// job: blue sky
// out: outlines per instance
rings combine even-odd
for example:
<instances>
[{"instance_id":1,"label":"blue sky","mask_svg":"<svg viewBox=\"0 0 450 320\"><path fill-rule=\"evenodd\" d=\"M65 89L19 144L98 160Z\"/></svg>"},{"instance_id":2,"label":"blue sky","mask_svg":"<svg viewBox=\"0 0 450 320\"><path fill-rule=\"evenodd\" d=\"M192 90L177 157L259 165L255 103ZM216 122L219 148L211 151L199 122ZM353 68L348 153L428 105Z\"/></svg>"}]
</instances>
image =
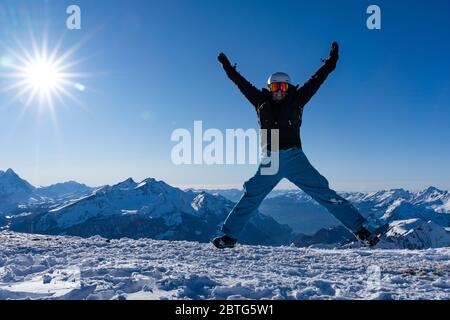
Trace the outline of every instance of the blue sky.
<instances>
[{"instance_id":1,"label":"blue sky","mask_svg":"<svg viewBox=\"0 0 450 320\"><path fill-rule=\"evenodd\" d=\"M432 185L450 190L450 98L449 93L450 53L448 14L450 7L449 1L282 1L113 1L94 0L84 1L5 0L0 5L0 39L2 45L15 48L17 39L26 47L30 47L30 31L39 42L46 29L50 49L62 37L61 52L81 42L82 44L70 59L82 60L72 71L90 74L77 80L87 87L85 91L70 90L81 103L67 99L55 105L55 122L48 110L33 103L23 112L24 100L10 102L17 92L0 92L0 171L10 167L33 184L44 185L67 180L75 180L92 185L111 184L130 176L138 180L151 176L177 186L214 187L238 187L256 171L256 165L214 166L176 166L171 163L170 152L175 143L169 140L175 128L192 128L194 120L202 120L205 128L257 128L255 111L224 74L215 57L223 50L242 74L258 87L263 87L269 74L281 70L288 72L296 83L303 84L321 64L320 58L326 57L331 43L336 39L341 45L341 58L336 69L305 109L301 133L305 153L335 189L359 191L401 187L416 190ZM65 29L66 7L71 4L80 5L82 14L82 30ZM366 29L366 7L375 3L382 9L382 30ZM14 80L4 76L0 81L2 88ZM9 54L1 47L0 56L5 57ZM0 72L9 72L3 66Z\"/></svg>"}]
</instances>

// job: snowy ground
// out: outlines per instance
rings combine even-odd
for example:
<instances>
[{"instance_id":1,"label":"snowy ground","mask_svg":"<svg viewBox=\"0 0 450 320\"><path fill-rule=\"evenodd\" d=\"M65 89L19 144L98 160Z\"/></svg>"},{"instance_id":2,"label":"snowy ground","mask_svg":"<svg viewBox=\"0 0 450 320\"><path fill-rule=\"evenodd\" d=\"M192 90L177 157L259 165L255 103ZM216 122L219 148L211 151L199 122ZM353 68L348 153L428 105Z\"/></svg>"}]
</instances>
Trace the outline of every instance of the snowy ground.
<instances>
[{"instance_id":1,"label":"snowy ground","mask_svg":"<svg viewBox=\"0 0 450 320\"><path fill-rule=\"evenodd\" d=\"M52 237L0 231L0 299L229 299L450 299L450 248L433 249L420 251L352 249L315 249L288 247L239 246L232 250L220 251L207 244L148 240L114 240L108 242L101 238Z\"/></svg>"}]
</instances>

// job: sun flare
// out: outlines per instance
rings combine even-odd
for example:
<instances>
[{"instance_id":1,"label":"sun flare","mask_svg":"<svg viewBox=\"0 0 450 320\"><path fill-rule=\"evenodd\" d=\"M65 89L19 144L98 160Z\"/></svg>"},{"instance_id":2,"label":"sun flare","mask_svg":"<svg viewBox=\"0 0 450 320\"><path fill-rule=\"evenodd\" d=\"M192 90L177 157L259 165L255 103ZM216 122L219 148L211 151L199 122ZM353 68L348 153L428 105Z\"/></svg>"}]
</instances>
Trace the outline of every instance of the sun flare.
<instances>
[{"instance_id":1,"label":"sun flare","mask_svg":"<svg viewBox=\"0 0 450 320\"><path fill-rule=\"evenodd\" d=\"M69 62L70 57L74 50L70 50L62 54L58 53L59 45L54 48L49 55L49 53L46 40L40 48L32 40L33 50L28 51L21 45L19 45L21 52L9 49L10 56L7 61L13 60L6 65L14 72L3 74L11 80L11 84L1 91L17 90L16 99L25 99L24 103L27 108L32 104L48 107L52 109L55 107L55 97L60 103L64 103L64 97L68 97L76 101L78 101L71 92L72 90L84 91L84 85L74 81L82 75L75 73L70 70L78 63L73 61Z\"/></svg>"}]
</instances>

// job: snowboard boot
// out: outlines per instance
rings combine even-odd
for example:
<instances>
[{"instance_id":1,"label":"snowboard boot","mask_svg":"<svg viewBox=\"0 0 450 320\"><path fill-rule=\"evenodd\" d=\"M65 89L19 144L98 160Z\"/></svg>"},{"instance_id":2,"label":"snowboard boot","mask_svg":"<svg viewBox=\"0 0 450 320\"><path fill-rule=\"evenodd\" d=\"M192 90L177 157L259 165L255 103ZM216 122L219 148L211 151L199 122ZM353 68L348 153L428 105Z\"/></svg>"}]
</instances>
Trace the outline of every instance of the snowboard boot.
<instances>
[{"instance_id":1,"label":"snowboard boot","mask_svg":"<svg viewBox=\"0 0 450 320\"><path fill-rule=\"evenodd\" d=\"M235 247L237 240L230 237L226 235L223 235L223 236L215 238L212 242L214 245L215 246L220 249L231 248Z\"/></svg>"},{"instance_id":2,"label":"snowboard boot","mask_svg":"<svg viewBox=\"0 0 450 320\"><path fill-rule=\"evenodd\" d=\"M363 227L361 227L355 232L354 233L355 237L362 243L367 246L372 247L376 245L380 240L380 239L377 235L370 232L370 231Z\"/></svg>"}]
</instances>

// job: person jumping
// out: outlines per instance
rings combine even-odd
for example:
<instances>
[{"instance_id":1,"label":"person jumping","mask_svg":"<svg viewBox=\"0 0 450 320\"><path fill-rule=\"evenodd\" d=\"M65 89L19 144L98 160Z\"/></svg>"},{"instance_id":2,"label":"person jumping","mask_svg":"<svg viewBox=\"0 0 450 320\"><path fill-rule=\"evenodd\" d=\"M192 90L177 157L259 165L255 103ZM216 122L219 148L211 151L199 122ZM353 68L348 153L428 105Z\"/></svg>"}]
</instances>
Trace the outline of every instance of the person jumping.
<instances>
[{"instance_id":1,"label":"person jumping","mask_svg":"<svg viewBox=\"0 0 450 320\"><path fill-rule=\"evenodd\" d=\"M278 145L278 150L272 150L270 141L261 147L263 152L278 152L279 160L279 171L273 175L265 175L260 173L264 164L260 163L256 174L243 184L244 192L241 198L228 215L221 229L223 235L212 240L213 244L219 249L231 248L235 246L244 227L264 199L278 183L281 179L286 178L309 195L332 214L365 245L373 246L380 240L365 227L366 220L350 202L340 196L329 187L329 182L311 164L303 151L300 137L303 109L336 66L339 56L339 45L335 41L332 45L329 57L311 78L301 87L292 85L289 75L283 72L273 73L268 80L268 88L260 90L255 87L241 75L231 63L224 53L218 54L218 59L229 78L234 82L241 92L256 109L260 128L265 130L278 129L279 138Z\"/></svg>"}]
</instances>

